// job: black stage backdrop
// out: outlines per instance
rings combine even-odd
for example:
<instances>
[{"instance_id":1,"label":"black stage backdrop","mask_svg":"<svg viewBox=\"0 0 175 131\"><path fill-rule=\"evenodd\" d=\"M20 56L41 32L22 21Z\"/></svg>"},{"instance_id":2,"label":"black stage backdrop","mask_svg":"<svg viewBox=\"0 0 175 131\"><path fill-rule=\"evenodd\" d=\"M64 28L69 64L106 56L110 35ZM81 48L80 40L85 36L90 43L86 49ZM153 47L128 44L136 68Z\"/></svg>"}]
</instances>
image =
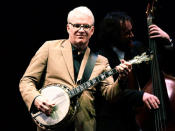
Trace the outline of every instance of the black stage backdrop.
<instances>
[{"instance_id":1,"label":"black stage backdrop","mask_svg":"<svg viewBox=\"0 0 175 131\"><path fill-rule=\"evenodd\" d=\"M146 30L145 13L147 2L146 0L109 0L105 1L85 0L65 0L63 1L57 0L57 2L53 1L26 1L28 0L20 1L14 1L10 0L12 1L1 2L0 7L1 27L0 31L1 35L1 89L1 122L1 131L32 131L36 130L36 127L32 120L22 99L18 87L19 81L28 65L32 57L39 47L47 40L67 38L66 26L67 20L67 15L70 10L77 6L84 5L89 7L93 12L95 16L96 22L95 24L96 28L95 34L98 29L98 25L99 21L103 18L106 13L110 11L114 11L118 10L127 12L134 20L134 25L135 35L137 39L147 44ZM160 16L159 25L168 32L171 33L175 32L173 22L173 17L172 4L170 0L166 0L167 3L163 2L160 12L159 11ZM90 46L94 49L96 48L95 42L96 34L92 38Z\"/></svg>"}]
</instances>

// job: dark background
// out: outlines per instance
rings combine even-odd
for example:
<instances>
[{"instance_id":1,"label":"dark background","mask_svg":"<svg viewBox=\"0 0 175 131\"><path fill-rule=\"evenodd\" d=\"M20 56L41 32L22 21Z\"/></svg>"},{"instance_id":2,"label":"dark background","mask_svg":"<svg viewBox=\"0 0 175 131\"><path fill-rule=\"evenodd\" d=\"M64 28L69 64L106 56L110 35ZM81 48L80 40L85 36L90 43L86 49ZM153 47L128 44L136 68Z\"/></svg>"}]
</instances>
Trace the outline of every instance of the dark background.
<instances>
[{"instance_id":1,"label":"dark background","mask_svg":"<svg viewBox=\"0 0 175 131\"><path fill-rule=\"evenodd\" d=\"M141 41L145 44L148 44L147 39L147 34L146 17L145 13L147 2L146 0L109 0L105 1L85 0L65 0L63 1L57 0L57 2L53 1L36 1L36 2L32 0L28 1L14 1L10 0L12 1L1 2L0 7L1 27L0 31L1 35L1 79L1 112L1 130L4 131L17 131L28 130L32 131L36 129L36 127L32 120L22 99L20 95L18 86L20 79L25 71L30 61L34 54L43 43L48 40L67 38L66 26L67 22L67 15L70 10L77 6L83 5L87 6L91 9L94 14L96 20L95 27L96 27L95 34L98 30L98 25L100 21L105 15L108 11L114 11L118 10L127 12L134 20L134 31L136 39ZM157 24L163 29L171 35L175 32L174 27L174 14L172 1L168 0L165 1L161 0L160 2L159 9L157 12ZM95 46L96 33L92 38L90 46L95 49Z\"/></svg>"}]
</instances>

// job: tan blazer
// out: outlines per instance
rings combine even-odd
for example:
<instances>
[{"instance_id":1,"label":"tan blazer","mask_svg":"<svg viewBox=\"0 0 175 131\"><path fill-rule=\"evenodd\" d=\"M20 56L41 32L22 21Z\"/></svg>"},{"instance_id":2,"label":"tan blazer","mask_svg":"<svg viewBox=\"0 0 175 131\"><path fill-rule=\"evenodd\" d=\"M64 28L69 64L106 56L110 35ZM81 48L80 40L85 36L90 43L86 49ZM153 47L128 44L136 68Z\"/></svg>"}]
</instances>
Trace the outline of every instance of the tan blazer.
<instances>
[{"instance_id":1,"label":"tan blazer","mask_svg":"<svg viewBox=\"0 0 175 131\"><path fill-rule=\"evenodd\" d=\"M39 95L37 84L39 83L44 69L46 68L46 73L44 82L43 86L50 84L57 83L62 84L70 88L74 88L78 85L74 80L74 72L73 63L72 50L71 43L67 40L55 40L51 41L48 41L44 43L36 53L32 59L26 71L20 81L19 87L22 97L29 111L33 101L35 97ZM93 92L96 91L96 87L92 87L87 91L83 92L80 98L80 109L77 115L77 119L75 121L76 131L95 131L95 116L94 101L95 97ZM119 92L119 88L115 87L117 86L114 82L112 77L108 77L107 79L101 82L100 87L101 92L105 99L110 100L115 100ZM91 79L97 76L101 73L110 69L107 59L103 56L99 55L90 78ZM81 64L80 69L78 76L77 81L81 79L87 60L91 49L87 48Z\"/></svg>"}]
</instances>

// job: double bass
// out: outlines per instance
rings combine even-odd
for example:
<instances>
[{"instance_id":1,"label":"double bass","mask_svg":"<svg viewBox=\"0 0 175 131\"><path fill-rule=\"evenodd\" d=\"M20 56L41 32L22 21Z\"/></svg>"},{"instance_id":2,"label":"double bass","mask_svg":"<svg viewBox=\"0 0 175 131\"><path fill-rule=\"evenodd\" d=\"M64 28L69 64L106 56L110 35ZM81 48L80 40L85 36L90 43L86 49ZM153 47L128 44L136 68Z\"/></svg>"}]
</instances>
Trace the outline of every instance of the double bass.
<instances>
[{"instance_id":1,"label":"double bass","mask_svg":"<svg viewBox=\"0 0 175 131\"><path fill-rule=\"evenodd\" d=\"M149 39L149 47L153 54L153 58L151 64L151 78L149 81L142 90L146 92L151 93L158 97L160 101L160 104L158 109L149 110L146 106L141 107L137 108L136 120L138 125L141 129L143 131L175 131L175 77L172 76L162 71L159 64L158 54L157 45L156 41L153 39ZM152 0L148 2L146 13L147 17L147 26L151 25L153 23L154 5L157 1L153 0Z\"/></svg>"}]
</instances>

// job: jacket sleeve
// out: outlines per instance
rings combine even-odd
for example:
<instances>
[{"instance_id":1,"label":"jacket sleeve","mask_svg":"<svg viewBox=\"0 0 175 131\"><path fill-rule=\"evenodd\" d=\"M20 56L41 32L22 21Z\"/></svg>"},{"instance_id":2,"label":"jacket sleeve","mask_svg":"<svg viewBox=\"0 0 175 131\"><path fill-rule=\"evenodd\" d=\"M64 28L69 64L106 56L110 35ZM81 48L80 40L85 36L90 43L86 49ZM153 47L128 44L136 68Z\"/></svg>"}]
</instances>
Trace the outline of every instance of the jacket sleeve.
<instances>
[{"instance_id":1,"label":"jacket sleeve","mask_svg":"<svg viewBox=\"0 0 175 131\"><path fill-rule=\"evenodd\" d=\"M28 108L29 111L30 109L33 101L36 97L36 96L40 95L39 91L38 91L37 87L40 81L42 75L47 64L48 52L48 42L45 42L36 53L33 58L32 58L28 67L20 81L19 85L19 89L21 93L23 99L25 103Z\"/></svg>"},{"instance_id":2,"label":"jacket sleeve","mask_svg":"<svg viewBox=\"0 0 175 131\"><path fill-rule=\"evenodd\" d=\"M144 93L144 91L135 90L129 89L125 89L121 94L120 100L124 101L127 105L142 106L143 104L142 98Z\"/></svg>"},{"instance_id":3,"label":"jacket sleeve","mask_svg":"<svg viewBox=\"0 0 175 131\"><path fill-rule=\"evenodd\" d=\"M115 81L114 82L113 76L111 76L107 78L103 81L99 83L99 86L101 94L107 101L112 102L116 101L118 98L119 94L121 91L118 81L118 79ZM98 67L100 67L99 70L101 70L101 73L104 72L111 70L111 66L110 68L108 61L105 57L101 56L99 56L99 58L97 60L97 68L99 63L100 64L102 65Z\"/></svg>"}]
</instances>

